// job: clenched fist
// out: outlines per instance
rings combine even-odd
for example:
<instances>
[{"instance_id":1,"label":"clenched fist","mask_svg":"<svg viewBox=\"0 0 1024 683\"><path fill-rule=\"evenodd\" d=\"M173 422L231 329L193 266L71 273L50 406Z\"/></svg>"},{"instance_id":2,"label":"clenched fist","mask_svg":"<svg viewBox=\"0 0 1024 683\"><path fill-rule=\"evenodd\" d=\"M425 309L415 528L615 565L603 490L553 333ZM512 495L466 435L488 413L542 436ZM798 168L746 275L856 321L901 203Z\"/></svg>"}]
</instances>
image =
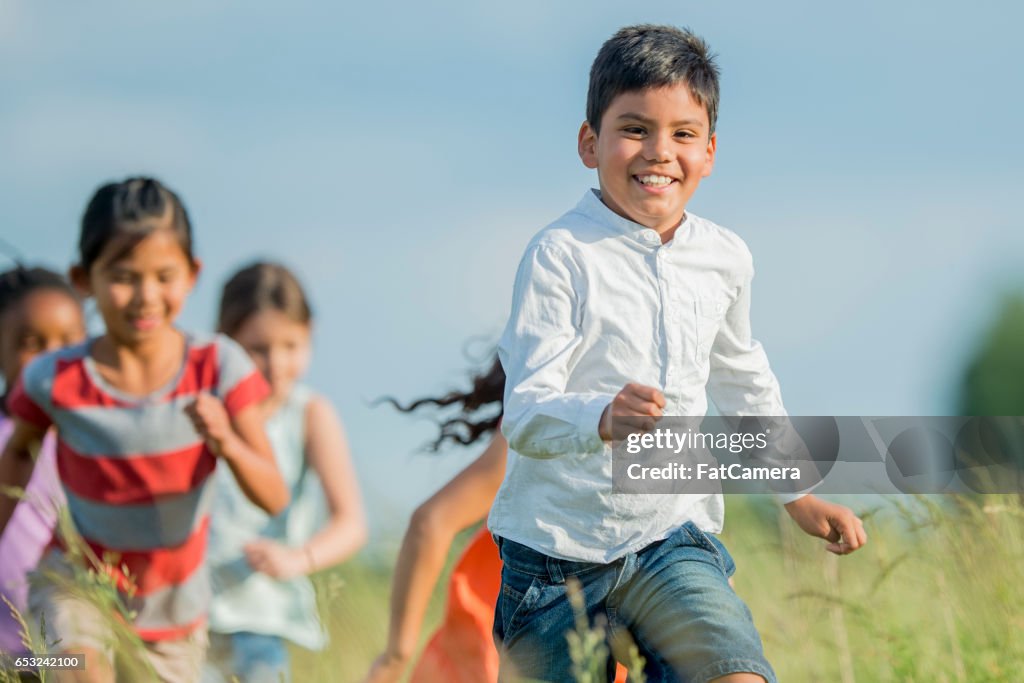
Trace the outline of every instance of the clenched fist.
<instances>
[{"instance_id":1,"label":"clenched fist","mask_svg":"<svg viewBox=\"0 0 1024 683\"><path fill-rule=\"evenodd\" d=\"M599 433L604 441L617 441L627 438L629 434L641 431L649 431L654 428L658 418L662 416L666 401L662 392L657 388L630 382L624 386L605 409L601 417Z\"/></svg>"},{"instance_id":2,"label":"clenched fist","mask_svg":"<svg viewBox=\"0 0 1024 683\"><path fill-rule=\"evenodd\" d=\"M223 402L209 393L203 392L198 395L195 401L186 407L185 411L191 420L195 428L214 454L219 457L223 455L228 445L237 438Z\"/></svg>"},{"instance_id":3,"label":"clenched fist","mask_svg":"<svg viewBox=\"0 0 1024 683\"><path fill-rule=\"evenodd\" d=\"M310 554L297 548L292 548L275 542L269 539L261 538L247 544L244 549L245 555L248 563L253 569L276 579L285 580L295 576L307 574L314 568L309 565Z\"/></svg>"}]
</instances>

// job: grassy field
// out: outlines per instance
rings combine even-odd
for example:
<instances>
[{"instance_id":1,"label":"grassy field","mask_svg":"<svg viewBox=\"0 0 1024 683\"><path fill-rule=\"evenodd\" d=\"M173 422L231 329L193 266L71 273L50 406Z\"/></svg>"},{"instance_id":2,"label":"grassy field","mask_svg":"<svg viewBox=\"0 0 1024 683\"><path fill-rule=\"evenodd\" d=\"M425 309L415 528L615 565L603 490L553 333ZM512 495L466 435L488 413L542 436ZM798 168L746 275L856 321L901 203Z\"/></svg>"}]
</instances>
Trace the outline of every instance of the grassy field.
<instances>
[{"instance_id":1,"label":"grassy field","mask_svg":"<svg viewBox=\"0 0 1024 683\"><path fill-rule=\"evenodd\" d=\"M895 497L867 512L868 547L842 559L823 551L822 542L804 535L771 499L737 496L728 498L726 530L721 537L737 561L736 589L749 605L781 681L893 682L936 681L1004 682L1022 680L1024 669L1024 508L1015 496L979 499ZM299 656L297 666L313 680L345 682L358 680L384 643L389 575L386 567L375 568L357 560L320 581L334 584L325 607L333 643L331 651L315 656ZM437 592L432 620L439 618L444 591Z\"/></svg>"},{"instance_id":2,"label":"grassy field","mask_svg":"<svg viewBox=\"0 0 1024 683\"><path fill-rule=\"evenodd\" d=\"M781 513L775 512L775 528L757 522L774 516L770 506L733 504L724 539L737 556L736 588L750 605L765 642L767 653L782 681L901 681L1020 681L1024 664L1024 509L1014 497L971 501L949 497L939 499L897 499L868 517L869 546L855 554L841 559L822 551L818 542L804 535Z\"/></svg>"},{"instance_id":3,"label":"grassy field","mask_svg":"<svg viewBox=\"0 0 1024 683\"><path fill-rule=\"evenodd\" d=\"M893 682L936 681L1003 682L1021 680L1024 672L1024 509L1017 497L955 498L894 498L865 513L870 545L853 555L840 559L825 552L820 541L803 535L771 499L735 496L727 499L727 523L722 538L737 562L736 589L749 605L781 681ZM316 578L332 645L323 653L295 652L295 680L346 683L359 680L384 644L390 577L389 564L360 558ZM435 624L442 614L444 591L438 590L427 624Z\"/></svg>"}]
</instances>

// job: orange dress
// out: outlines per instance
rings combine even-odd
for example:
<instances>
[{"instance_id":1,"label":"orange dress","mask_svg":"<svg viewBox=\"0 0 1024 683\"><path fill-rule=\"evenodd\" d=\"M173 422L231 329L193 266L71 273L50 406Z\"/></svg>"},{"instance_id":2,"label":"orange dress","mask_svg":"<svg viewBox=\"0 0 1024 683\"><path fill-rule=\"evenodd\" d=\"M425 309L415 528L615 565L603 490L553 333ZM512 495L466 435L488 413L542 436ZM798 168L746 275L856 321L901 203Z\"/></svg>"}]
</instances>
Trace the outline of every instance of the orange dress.
<instances>
[{"instance_id":1,"label":"orange dress","mask_svg":"<svg viewBox=\"0 0 1024 683\"><path fill-rule=\"evenodd\" d=\"M502 564L498 550L485 526L473 538L453 569L450 581L444 620L428 643L410 679L412 683L496 683L498 676L498 654L493 642L492 629L495 607L499 595ZM619 664L616 675L615 683L626 683L626 670Z\"/></svg>"}]
</instances>

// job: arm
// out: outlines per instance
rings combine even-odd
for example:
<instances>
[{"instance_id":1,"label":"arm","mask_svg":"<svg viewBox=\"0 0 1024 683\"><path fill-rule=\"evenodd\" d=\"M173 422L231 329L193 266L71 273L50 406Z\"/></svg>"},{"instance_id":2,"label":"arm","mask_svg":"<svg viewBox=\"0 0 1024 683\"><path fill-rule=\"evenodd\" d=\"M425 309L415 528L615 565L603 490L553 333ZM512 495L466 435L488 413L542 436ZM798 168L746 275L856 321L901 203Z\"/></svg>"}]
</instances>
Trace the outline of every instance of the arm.
<instances>
[{"instance_id":1,"label":"arm","mask_svg":"<svg viewBox=\"0 0 1024 683\"><path fill-rule=\"evenodd\" d=\"M23 420L15 418L14 430L6 443L0 456L0 535L1 537L14 512L19 500L18 496L28 484L35 466L35 457L46 431Z\"/></svg>"},{"instance_id":2,"label":"arm","mask_svg":"<svg viewBox=\"0 0 1024 683\"><path fill-rule=\"evenodd\" d=\"M457 533L483 518L489 509L504 477L508 445L499 433L479 457L414 512L400 550L393 579L387 649L376 659L365 683L386 683L398 680L416 649L424 615L454 538Z\"/></svg>"},{"instance_id":3,"label":"arm","mask_svg":"<svg viewBox=\"0 0 1024 683\"><path fill-rule=\"evenodd\" d=\"M707 391L723 416L749 415L786 416L778 382L770 368L767 357L762 347L752 336L750 320L752 268L748 251L746 253L748 272L743 278L735 298L727 312L710 351L710 373Z\"/></svg>"},{"instance_id":4,"label":"arm","mask_svg":"<svg viewBox=\"0 0 1024 683\"><path fill-rule=\"evenodd\" d=\"M215 454L228 464L245 495L254 503L272 515L280 513L288 505L290 494L277 468L272 449L263 427L263 420L258 406L253 404L238 411L233 417L229 417L223 401L207 393L203 393L186 409L197 430Z\"/></svg>"},{"instance_id":5,"label":"arm","mask_svg":"<svg viewBox=\"0 0 1024 683\"><path fill-rule=\"evenodd\" d=\"M728 309L712 345L709 356L710 370L707 391L722 415L727 418L751 415L780 418L787 417L778 381L770 368L764 348L753 338L750 321L751 299L751 286L754 273L751 254L744 244L742 256L744 272L741 278L736 297ZM802 464L809 458L806 447L786 419L777 422L772 442L771 452L780 458L780 464ZM800 499L805 493L775 493L776 498L784 505ZM787 458L796 461L786 463Z\"/></svg>"},{"instance_id":6,"label":"arm","mask_svg":"<svg viewBox=\"0 0 1024 683\"><path fill-rule=\"evenodd\" d=\"M268 539L259 539L246 546L246 557L253 568L279 579L308 574L340 563L364 545L367 538L366 520L356 476L342 424L331 405L318 396L308 403L306 411L306 458L322 484L330 517L323 528L307 542L299 552Z\"/></svg>"},{"instance_id":7,"label":"arm","mask_svg":"<svg viewBox=\"0 0 1024 683\"><path fill-rule=\"evenodd\" d=\"M594 452L604 449L598 426L603 412L615 395L595 392L566 392L573 355L582 338L581 322L583 314L579 291L580 276L570 258L552 245L534 244L526 251L517 273L510 317L499 345L499 355L507 377L502 428L511 448L521 455L537 458L553 458L566 453Z\"/></svg>"},{"instance_id":8,"label":"arm","mask_svg":"<svg viewBox=\"0 0 1024 683\"><path fill-rule=\"evenodd\" d=\"M312 400L307 406L307 458L323 485L329 516L327 523L304 547L312 566L306 567L305 574L340 563L364 545L367 538L366 520L357 478L344 429L333 407L325 400L319 397Z\"/></svg>"}]
</instances>

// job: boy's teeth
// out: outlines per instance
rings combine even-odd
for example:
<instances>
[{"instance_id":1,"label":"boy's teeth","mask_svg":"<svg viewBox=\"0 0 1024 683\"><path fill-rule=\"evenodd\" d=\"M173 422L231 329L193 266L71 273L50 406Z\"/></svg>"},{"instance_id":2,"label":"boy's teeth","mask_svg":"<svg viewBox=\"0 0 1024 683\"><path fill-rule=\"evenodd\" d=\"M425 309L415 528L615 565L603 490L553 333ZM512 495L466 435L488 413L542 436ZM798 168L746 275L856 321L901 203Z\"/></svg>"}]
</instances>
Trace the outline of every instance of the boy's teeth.
<instances>
[{"instance_id":1,"label":"boy's teeth","mask_svg":"<svg viewBox=\"0 0 1024 683\"><path fill-rule=\"evenodd\" d=\"M643 175L637 177L642 184L654 186L663 186L672 182L672 178L658 175Z\"/></svg>"}]
</instances>

